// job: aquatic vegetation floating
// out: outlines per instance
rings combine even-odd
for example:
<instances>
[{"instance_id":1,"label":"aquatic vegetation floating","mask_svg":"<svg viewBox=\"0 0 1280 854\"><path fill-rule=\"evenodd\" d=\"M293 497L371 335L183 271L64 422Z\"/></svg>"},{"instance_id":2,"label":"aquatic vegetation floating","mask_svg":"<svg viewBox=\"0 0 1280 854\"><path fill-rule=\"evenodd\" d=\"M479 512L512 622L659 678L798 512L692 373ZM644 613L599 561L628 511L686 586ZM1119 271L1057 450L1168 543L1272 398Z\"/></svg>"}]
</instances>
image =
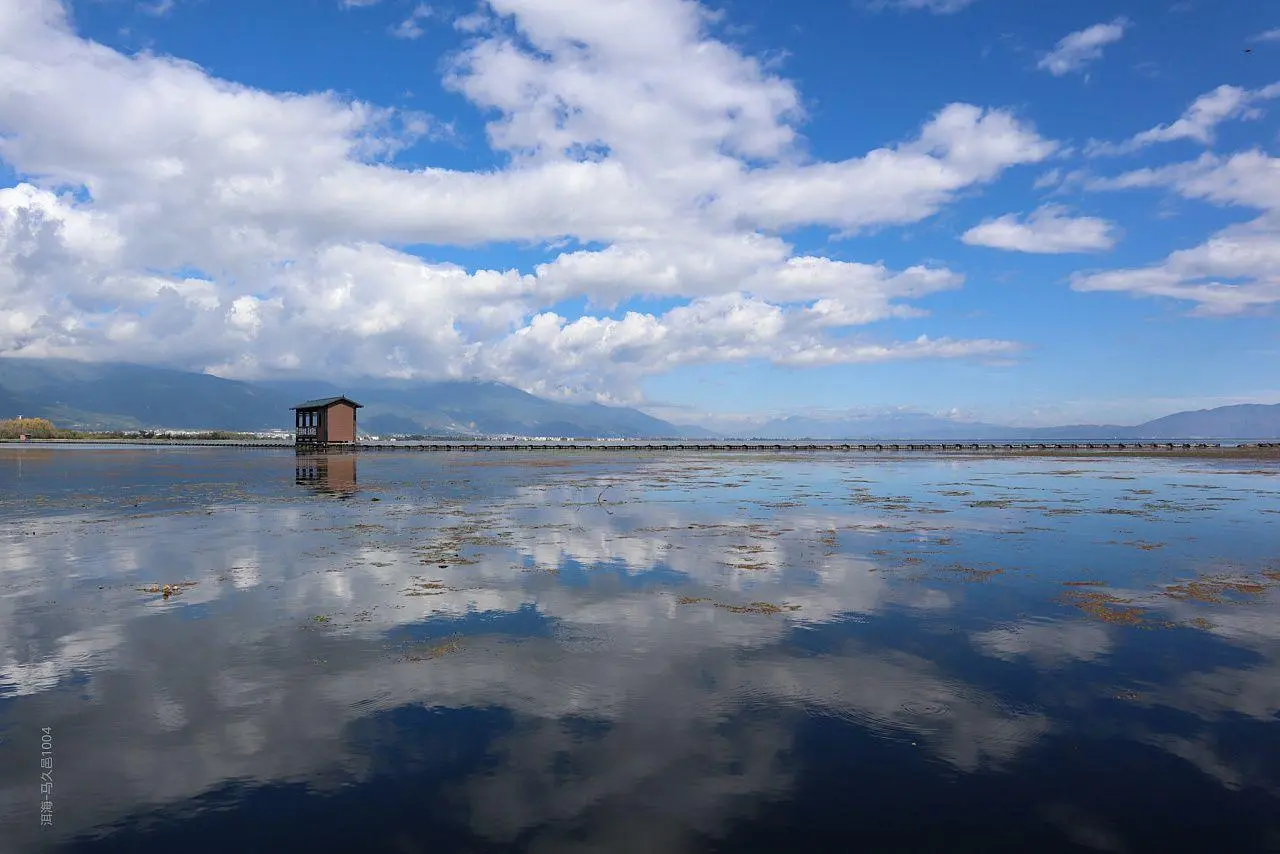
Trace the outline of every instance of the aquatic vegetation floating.
<instances>
[{"instance_id":1,"label":"aquatic vegetation floating","mask_svg":"<svg viewBox=\"0 0 1280 854\"><path fill-rule=\"evenodd\" d=\"M716 608L739 614L750 614L773 615L801 610L801 605L777 605L772 603L760 601L754 602L744 605L734 605L726 603L716 602L707 597L698 597L682 596L677 599L677 603L683 605L710 603Z\"/></svg>"},{"instance_id":2,"label":"aquatic vegetation floating","mask_svg":"<svg viewBox=\"0 0 1280 854\"><path fill-rule=\"evenodd\" d=\"M413 549L419 556L419 563L441 565L447 564L466 565L479 563L477 558L461 555L462 546L470 546L478 549L500 547L508 544L511 537L498 535L486 524L488 520L479 520L480 523L474 522L454 525L440 531L436 541Z\"/></svg>"},{"instance_id":3,"label":"aquatic vegetation floating","mask_svg":"<svg viewBox=\"0 0 1280 854\"><path fill-rule=\"evenodd\" d=\"M409 591L405 592L404 595L409 596L426 596L441 595L455 589L447 586L439 581L419 581L414 584Z\"/></svg>"},{"instance_id":4,"label":"aquatic vegetation floating","mask_svg":"<svg viewBox=\"0 0 1280 854\"><path fill-rule=\"evenodd\" d=\"M1123 599L1114 595L1097 591L1070 590L1063 593L1059 598L1060 602L1077 608L1090 616L1110 624L1136 626L1144 622L1145 616L1142 609L1130 605L1131 600Z\"/></svg>"},{"instance_id":5,"label":"aquatic vegetation floating","mask_svg":"<svg viewBox=\"0 0 1280 854\"><path fill-rule=\"evenodd\" d=\"M981 569L957 563L941 567L941 569L960 575L965 581L976 582L986 581L990 578L1003 573L1005 570L999 567L987 569Z\"/></svg>"},{"instance_id":6,"label":"aquatic vegetation floating","mask_svg":"<svg viewBox=\"0 0 1280 854\"><path fill-rule=\"evenodd\" d=\"M1210 511L1216 509L1212 504L1202 504L1198 505L1187 503L1164 500L1154 500L1142 503L1143 510L1149 512L1169 512L1184 513L1198 511Z\"/></svg>"},{"instance_id":7,"label":"aquatic vegetation floating","mask_svg":"<svg viewBox=\"0 0 1280 854\"><path fill-rule=\"evenodd\" d=\"M1183 601L1193 601L1206 604L1231 604L1240 602L1242 596L1256 597L1266 594L1275 585L1266 581L1257 581L1248 579L1220 577L1209 577L1167 586L1163 591L1164 595Z\"/></svg>"},{"instance_id":8,"label":"aquatic vegetation floating","mask_svg":"<svg viewBox=\"0 0 1280 854\"><path fill-rule=\"evenodd\" d=\"M438 659L446 655L460 651L463 646L459 640L450 640L426 647L421 654L407 654L402 660L406 662L420 662Z\"/></svg>"},{"instance_id":9,"label":"aquatic vegetation floating","mask_svg":"<svg viewBox=\"0 0 1280 854\"><path fill-rule=\"evenodd\" d=\"M747 605L730 605L722 603L715 603L715 607L724 609L733 613L774 615L788 611L797 611L801 607L797 605L786 605L780 606L765 602L754 602Z\"/></svg>"},{"instance_id":10,"label":"aquatic vegetation floating","mask_svg":"<svg viewBox=\"0 0 1280 854\"><path fill-rule=\"evenodd\" d=\"M845 526L846 529L864 533L868 532L887 533L914 534L918 532L919 528L911 527L905 527L898 525L892 525L885 523L870 523L862 522Z\"/></svg>"},{"instance_id":11,"label":"aquatic vegetation floating","mask_svg":"<svg viewBox=\"0 0 1280 854\"><path fill-rule=\"evenodd\" d=\"M137 588L138 592L162 595L163 599L168 599L172 596L179 595L191 587L196 586L199 582L191 581L180 582L165 584L154 583L149 585L142 586Z\"/></svg>"},{"instance_id":12,"label":"aquatic vegetation floating","mask_svg":"<svg viewBox=\"0 0 1280 854\"><path fill-rule=\"evenodd\" d=\"M1142 540L1136 540L1132 541L1125 541L1120 544L1137 548L1146 551L1154 551L1165 547L1165 543L1141 541Z\"/></svg>"}]
</instances>

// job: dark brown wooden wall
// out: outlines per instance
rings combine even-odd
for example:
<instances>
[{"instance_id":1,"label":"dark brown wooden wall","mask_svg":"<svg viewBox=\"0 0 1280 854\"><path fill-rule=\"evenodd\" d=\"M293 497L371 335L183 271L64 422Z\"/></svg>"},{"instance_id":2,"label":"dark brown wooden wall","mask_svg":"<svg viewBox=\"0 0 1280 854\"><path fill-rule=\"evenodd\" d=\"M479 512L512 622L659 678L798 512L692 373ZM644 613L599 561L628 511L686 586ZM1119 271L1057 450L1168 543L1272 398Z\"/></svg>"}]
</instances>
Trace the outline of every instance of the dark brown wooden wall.
<instances>
[{"instance_id":1,"label":"dark brown wooden wall","mask_svg":"<svg viewBox=\"0 0 1280 854\"><path fill-rule=\"evenodd\" d=\"M327 428L325 442L354 442L356 434L356 408L344 402L338 402L328 406L324 412L324 426Z\"/></svg>"}]
</instances>

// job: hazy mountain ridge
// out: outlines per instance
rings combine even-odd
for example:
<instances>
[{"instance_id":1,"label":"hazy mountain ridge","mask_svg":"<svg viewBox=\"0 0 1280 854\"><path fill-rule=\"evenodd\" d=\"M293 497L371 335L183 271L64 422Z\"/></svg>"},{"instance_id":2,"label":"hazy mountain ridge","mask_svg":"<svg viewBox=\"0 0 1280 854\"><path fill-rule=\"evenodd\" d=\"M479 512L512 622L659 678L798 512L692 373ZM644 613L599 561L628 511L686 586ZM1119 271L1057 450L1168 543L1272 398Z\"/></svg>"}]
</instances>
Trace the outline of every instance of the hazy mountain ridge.
<instances>
[{"instance_id":1,"label":"hazy mountain ridge","mask_svg":"<svg viewBox=\"0 0 1280 854\"><path fill-rule=\"evenodd\" d=\"M289 423L289 412L281 413L275 400L263 390L251 385L191 372L124 364L88 364L65 360L0 358L0 393L8 397L6 416L46 417L61 427L93 429L134 429L146 427L192 428L211 427L235 430L262 429L265 425L284 426Z\"/></svg>"},{"instance_id":2,"label":"hazy mountain ridge","mask_svg":"<svg viewBox=\"0 0 1280 854\"><path fill-rule=\"evenodd\" d=\"M897 413L888 415L825 419L795 416L771 420L750 428L733 431L735 436L788 439L854 439L877 440L883 439L982 440L1002 441L1048 439L1053 438L1082 441L1115 439L1136 428L1108 425L1080 425L1040 428L1023 428L979 422L966 422L932 416L924 413Z\"/></svg>"},{"instance_id":3,"label":"hazy mountain ridge","mask_svg":"<svg viewBox=\"0 0 1280 854\"><path fill-rule=\"evenodd\" d=\"M1219 438L1228 437L1270 439L1280 438L1280 404L1240 404L1208 409L1180 412L1148 422L1137 428L1140 432L1137 438L1160 437L1164 435L1191 438Z\"/></svg>"},{"instance_id":4,"label":"hazy mountain ridge","mask_svg":"<svg viewBox=\"0 0 1280 854\"><path fill-rule=\"evenodd\" d=\"M305 399L344 394L365 405L358 416L362 433L420 433L440 435L657 436L670 437L708 435L705 431L682 429L634 409L546 400L500 383L469 381L420 382L370 379L339 385L323 381L288 380L245 382L183 371L124 364L89 364L57 359L0 358L0 417L45 416L61 427L88 429L199 428L251 431L292 428L291 406Z\"/></svg>"},{"instance_id":5,"label":"hazy mountain ridge","mask_svg":"<svg viewBox=\"0 0 1280 854\"><path fill-rule=\"evenodd\" d=\"M879 440L1100 441L1158 439L1280 439L1280 404L1243 404L1176 413L1134 426L1092 425L1028 428L959 421L917 412L815 416L798 415L762 420L730 429L710 430L691 425L676 425L631 408L568 403L540 398L499 382L484 381L409 381L370 378L339 385L327 381L283 380L244 382L184 371L127 364L90 364L57 359L0 358L0 419L19 415L47 417L59 426L86 429L220 429L250 431L292 428L290 405L309 398L345 394L366 405L359 413L362 432L377 434L485 435Z\"/></svg>"},{"instance_id":6,"label":"hazy mountain ridge","mask_svg":"<svg viewBox=\"0 0 1280 854\"><path fill-rule=\"evenodd\" d=\"M633 409L592 404L575 404L543 399L502 383L487 381L451 381L429 382L377 380L361 383L358 388L321 383L279 382L269 381L257 384L264 388L278 388L293 399L345 393L366 406L360 412L361 429L373 434L438 433L465 435L585 436L663 436L667 437L709 435L704 432L682 428Z\"/></svg>"},{"instance_id":7,"label":"hazy mountain ridge","mask_svg":"<svg viewBox=\"0 0 1280 854\"><path fill-rule=\"evenodd\" d=\"M1280 404L1239 404L1204 410L1181 412L1132 426L1112 425L1069 425L1046 427L1018 427L954 420L913 412L870 415L819 417L793 416L769 420L730 431L734 437L805 439L1050 441L1102 441L1158 439L1217 439L1240 438L1267 439L1280 438Z\"/></svg>"}]
</instances>

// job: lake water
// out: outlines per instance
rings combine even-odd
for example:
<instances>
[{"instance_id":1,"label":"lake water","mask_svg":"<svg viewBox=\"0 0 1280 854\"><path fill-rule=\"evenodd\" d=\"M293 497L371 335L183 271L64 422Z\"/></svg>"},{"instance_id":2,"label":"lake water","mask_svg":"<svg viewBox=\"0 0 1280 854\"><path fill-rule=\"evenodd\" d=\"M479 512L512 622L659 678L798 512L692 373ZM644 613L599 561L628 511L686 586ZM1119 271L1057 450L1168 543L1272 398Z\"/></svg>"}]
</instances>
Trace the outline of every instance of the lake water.
<instances>
[{"instance_id":1,"label":"lake water","mask_svg":"<svg viewBox=\"0 0 1280 854\"><path fill-rule=\"evenodd\" d=\"M23 448L0 448L0 852L244 852L1145 851L1280 852L1280 466L1273 462L1172 459L885 458L838 456L385 453L304 458L276 450ZM51 761L51 791L41 794L42 735Z\"/></svg>"}]
</instances>

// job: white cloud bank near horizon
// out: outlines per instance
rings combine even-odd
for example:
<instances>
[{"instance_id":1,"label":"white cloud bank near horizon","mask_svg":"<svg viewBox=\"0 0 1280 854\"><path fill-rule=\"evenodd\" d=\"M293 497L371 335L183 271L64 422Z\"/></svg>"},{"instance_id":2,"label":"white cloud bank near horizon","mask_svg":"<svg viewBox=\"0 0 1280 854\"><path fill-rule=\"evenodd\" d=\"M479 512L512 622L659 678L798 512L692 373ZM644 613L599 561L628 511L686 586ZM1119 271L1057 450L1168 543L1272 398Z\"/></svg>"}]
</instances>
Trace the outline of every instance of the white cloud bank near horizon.
<instances>
[{"instance_id":1,"label":"white cloud bank near horizon","mask_svg":"<svg viewBox=\"0 0 1280 854\"><path fill-rule=\"evenodd\" d=\"M0 192L0 352L190 364L227 376L252 377L320 365L382 375L487 376L547 395L635 403L643 376L691 363L748 359L800 366L927 358L1006 357L1020 348L1016 341L915 336L892 342L830 332L921 312L908 301L962 284L961 274L930 264L900 269L795 254L778 232L812 224L847 230L916 222L1012 166L1042 162L1057 146L1010 112L955 102L926 119L913 138L847 160L821 163L801 156L797 125L804 118L795 86L706 33L707 10L691 2L492 0L492 16L456 56L443 84L498 117L488 125L489 145L511 161L498 171L406 170L389 164L390 155L437 130L434 120L323 94L276 94L217 79L189 61L143 53L131 58L79 37L56 1L0 2L1 158L37 181ZM570 249L530 272L430 263L393 247L409 244L548 243L567 239L603 249ZM546 309L581 296L605 308L644 294L687 301L665 312L565 318ZM509 33L510 23L546 58L536 58ZM160 272L195 268L210 279Z\"/></svg>"}]
</instances>

